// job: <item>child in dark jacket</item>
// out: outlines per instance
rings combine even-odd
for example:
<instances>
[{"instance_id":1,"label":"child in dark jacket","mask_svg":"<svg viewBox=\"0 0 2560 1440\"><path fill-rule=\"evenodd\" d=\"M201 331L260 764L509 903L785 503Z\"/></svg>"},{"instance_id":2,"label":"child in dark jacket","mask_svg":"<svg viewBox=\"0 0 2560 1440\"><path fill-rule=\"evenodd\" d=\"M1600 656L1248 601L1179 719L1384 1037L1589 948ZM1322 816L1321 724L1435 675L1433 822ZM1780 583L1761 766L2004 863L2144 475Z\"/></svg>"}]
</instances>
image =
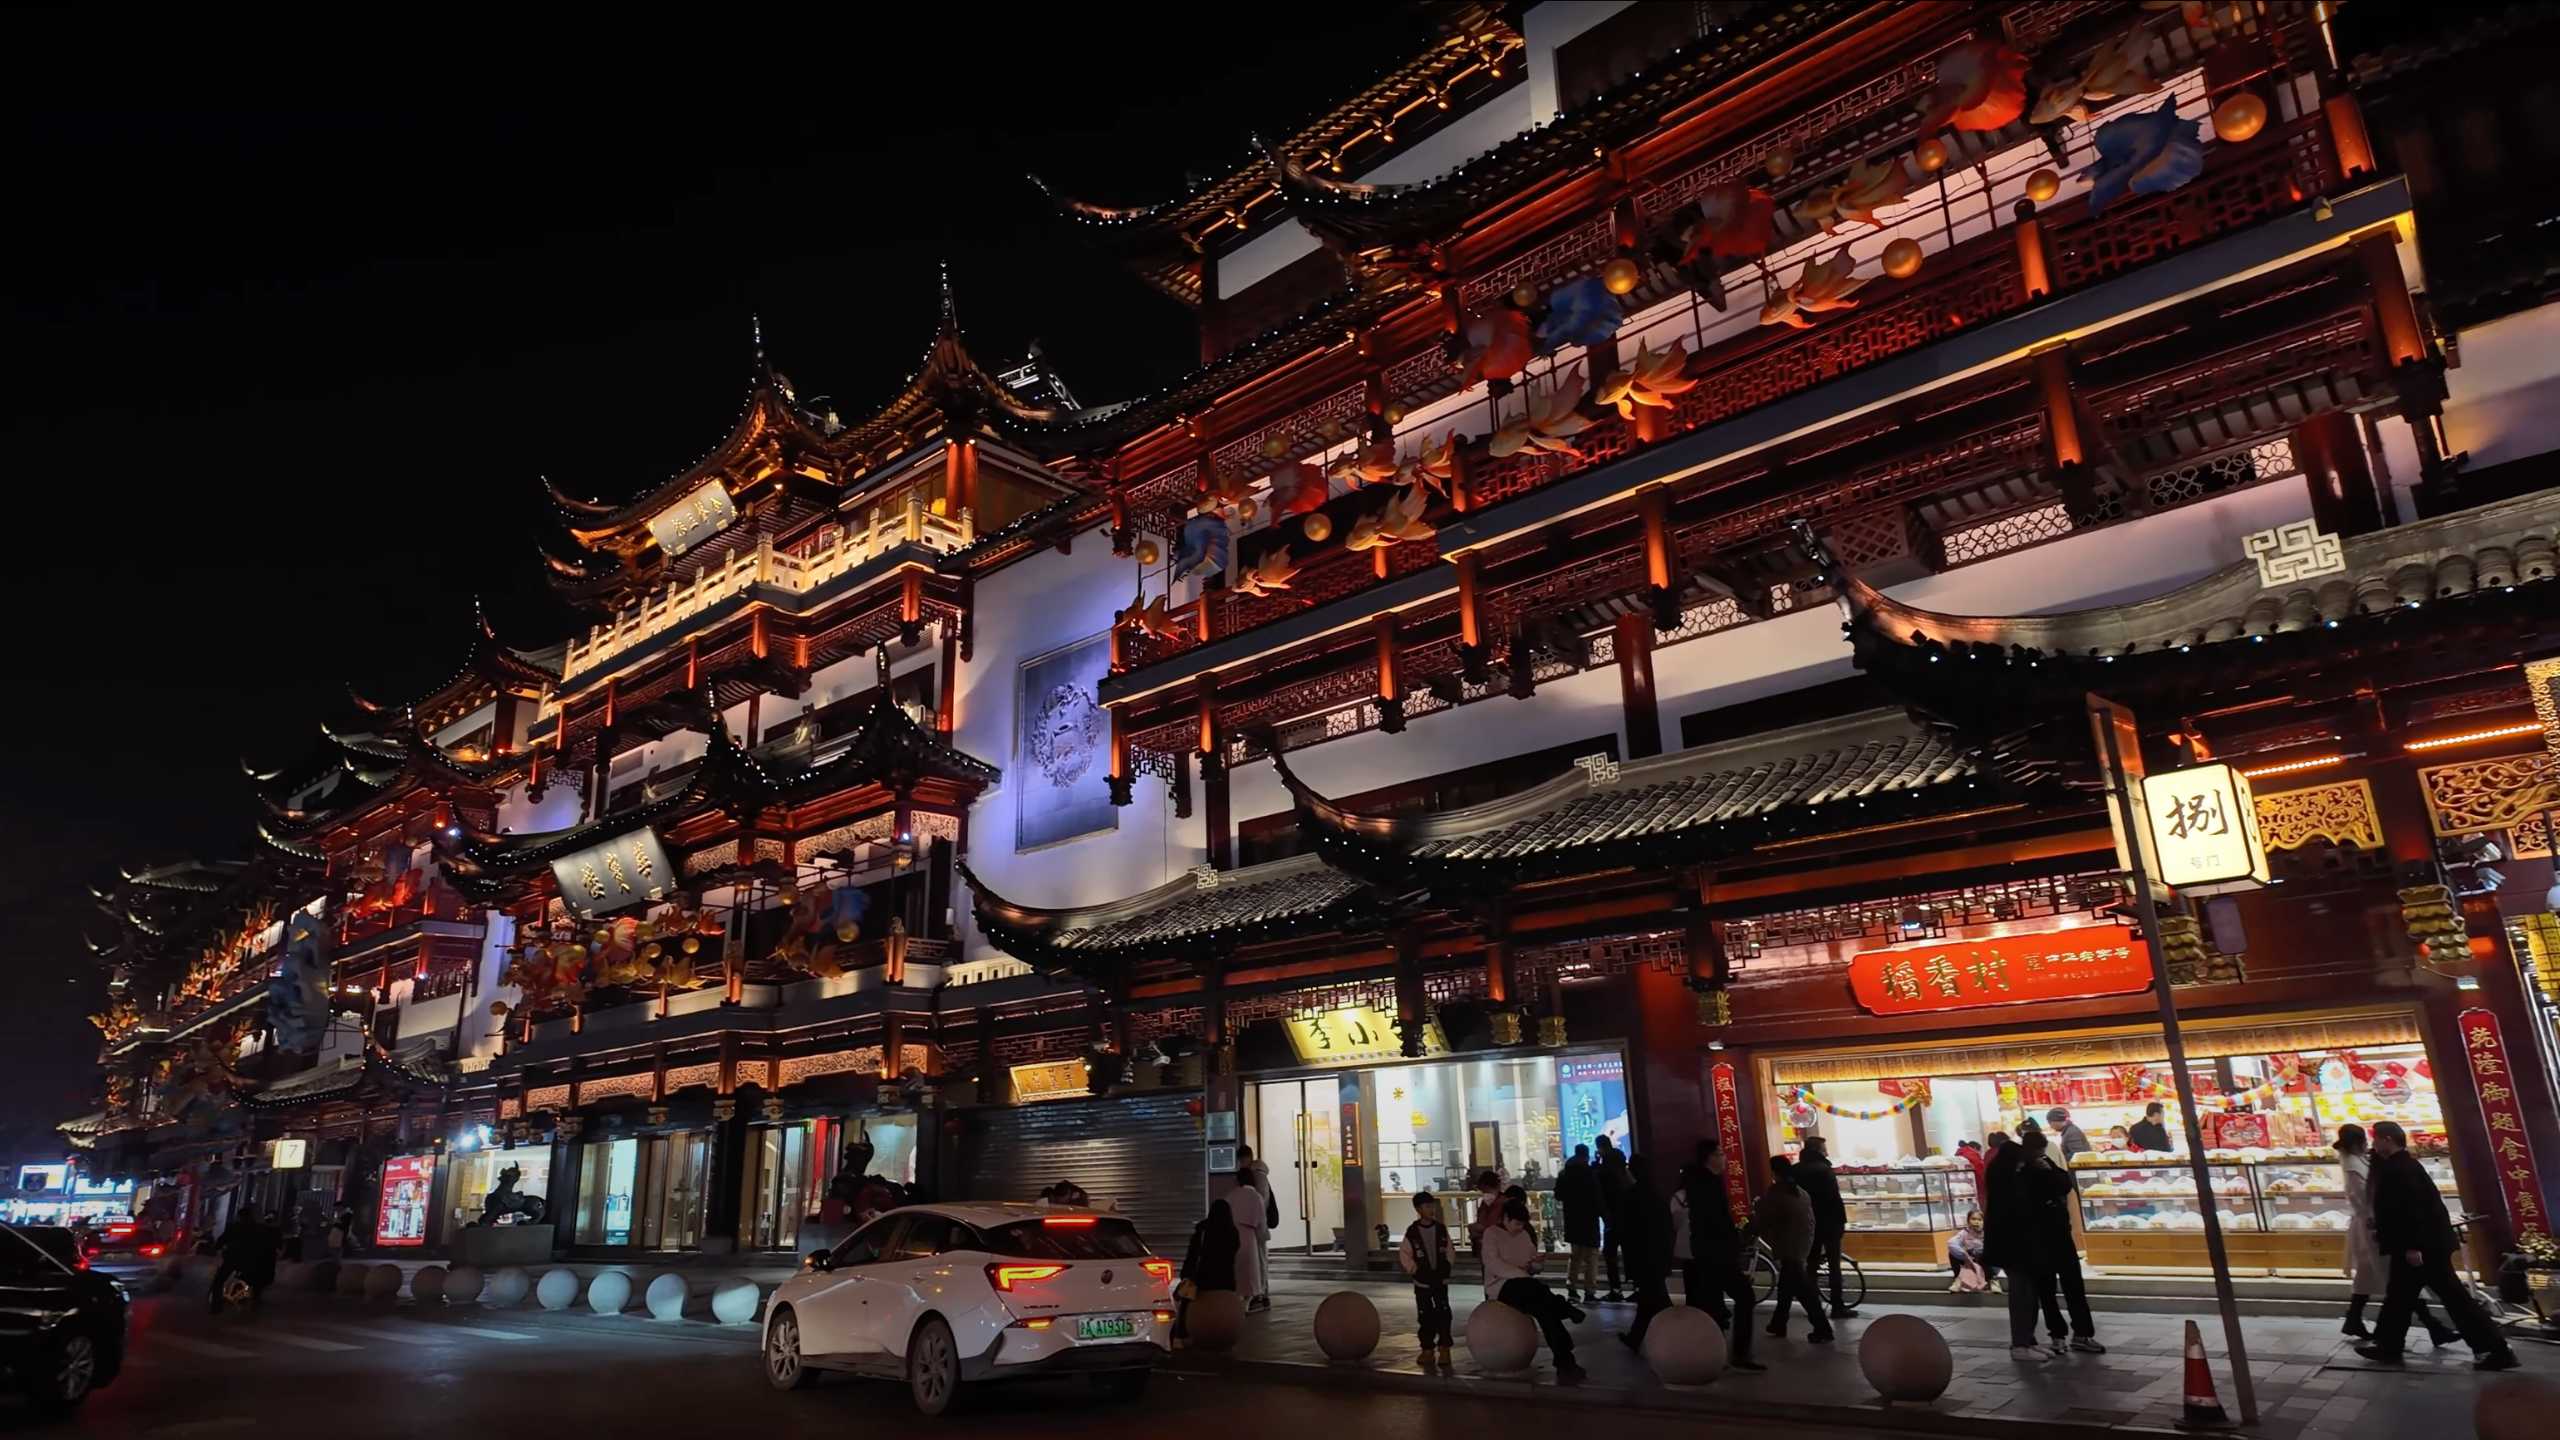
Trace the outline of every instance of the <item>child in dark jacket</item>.
<instances>
[{"instance_id":1,"label":"child in dark jacket","mask_svg":"<svg viewBox=\"0 0 2560 1440\"><path fill-rule=\"evenodd\" d=\"M1452 1311L1448 1286L1454 1258L1454 1244L1443 1221L1437 1197L1427 1190L1412 1197L1418 1218L1408 1228L1399 1251L1399 1265L1413 1279L1422 1359L1446 1367L1450 1366L1453 1337Z\"/></svg>"}]
</instances>

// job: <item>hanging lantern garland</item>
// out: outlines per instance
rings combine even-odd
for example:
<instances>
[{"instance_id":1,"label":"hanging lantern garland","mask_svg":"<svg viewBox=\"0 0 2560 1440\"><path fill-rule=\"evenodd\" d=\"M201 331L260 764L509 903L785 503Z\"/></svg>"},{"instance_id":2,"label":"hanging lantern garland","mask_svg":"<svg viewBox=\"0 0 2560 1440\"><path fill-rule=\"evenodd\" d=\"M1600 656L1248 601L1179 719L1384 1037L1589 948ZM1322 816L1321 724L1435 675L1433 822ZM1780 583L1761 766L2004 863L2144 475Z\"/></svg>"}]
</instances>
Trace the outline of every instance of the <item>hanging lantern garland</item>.
<instances>
[{"instance_id":1,"label":"hanging lantern garland","mask_svg":"<svg viewBox=\"0 0 2560 1440\"><path fill-rule=\"evenodd\" d=\"M1802 1106L1834 1118L1865 1121L1885 1120L1929 1104L1932 1094L1930 1082L1923 1080L1894 1082L1880 1082L1880 1086L1899 1084L1905 1093L1892 1097L1888 1105L1878 1108L1858 1108L1839 1106L1816 1097L1810 1086L1799 1085L1781 1093L1788 1106Z\"/></svg>"}]
</instances>

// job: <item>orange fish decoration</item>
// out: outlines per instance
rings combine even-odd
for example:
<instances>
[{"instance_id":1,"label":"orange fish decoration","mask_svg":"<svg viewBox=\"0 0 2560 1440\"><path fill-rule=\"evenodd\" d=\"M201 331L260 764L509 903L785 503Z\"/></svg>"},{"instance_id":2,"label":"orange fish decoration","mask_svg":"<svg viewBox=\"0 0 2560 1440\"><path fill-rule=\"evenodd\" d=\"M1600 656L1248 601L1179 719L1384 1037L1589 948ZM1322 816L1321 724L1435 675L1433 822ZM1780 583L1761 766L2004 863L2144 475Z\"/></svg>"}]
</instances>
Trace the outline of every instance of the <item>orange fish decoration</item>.
<instances>
[{"instance_id":1,"label":"orange fish decoration","mask_svg":"<svg viewBox=\"0 0 2560 1440\"><path fill-rule=\"evenodd\" d=\"M1118 623L1143 635L1166 641L1178 641L1183 638L1184 628L1179 620L1169 613L1167 595L1161 594L1142 604L1134 604L1116 616Z\"/></svg>"},{"instance_id":2,"label":"orange fish decoration","mask_svg":"<svg viewBox=\"0 0 2560 1440\"><path fill-rule=\"evenodd\" d=\"M1425 538L1435 533L1435 528L1422 519L1429 498L1419 485L1402 488L1380 511L1359 518L1344 541L1345 548L1355 551L1386 548L1405 541Z\"/></svg>"},{"instance_id":3,"label":"orange fish decoration","mask_svg":"<svg viewBox=\"0 0 2560 1440\"><path fill-rule=\"evenodd\" d=\"M1246 569L1236 578L1233 587L1237 593L1250 596L1268 596L1288 589L1298 569L1288 548L1284 545L1265 553L1254 565Z\"/></svg>"},{"instance_id":4,"label":"orange fish decoration","mask_svg":"<svg viewBox=\"0 0 2560 1440\"><path fill-rule=\"evenodd\" d=\"M1574 371L1544 391L1531 395L1521 415L1496 430L1489 443L1489 454L1497 460L1527 449L1578 455L1568 440L1588 428L1592 420L1579 412L1579 400L1583 387L1579 371Z\"/></svg>"},{"instance_id":5,"label":"orange fish decoration","mask_svg":"<svg viewBox=\"0 0 2560 1440\"><path fill-rule=\"evenodd\" d=\"M1594 398L1599 404L1614 406L1623 418L1633 419L1638 407L1672 408L1675 397L1693 388L1699 382L1685 372L1686 354L1676 341L1665 352L1651 352L1648 344L1640 345L1639 352L1628 367L1604 377Z\"/></svg>"},{"instance_id":6,"label":"orange fish decoration","mask_svg":"<svg viewBox=\"0 0 2560 1440\"><path fill-rule=\"evenodd\" d=\"M1958 45L1938 59L1934 86L1927 96L1919 129L1924 134L1949 127L1962 131L1979 132L1997 130L2019 119L2026 111L2028 61L2024 55L1997 40L1977 40Z\"/></svg>"},{"instance_id":7,"label":"orange fish decoration","mask_svg":"<svg viewBox=\"0 0 2560 1440\"><path fill-rule=\"evenodd\" d=\"M1219 473L1212 475L1206 484L1200 505L1205 508L1237 508L1250 498L1249 480L1239 475Z\"/></svg>"},{"instance_id":8,"label":"orange fish decoration","mask_svg":"<svg viewBox=\"0 0 2560 1440\"><path fill-rule=\"evenodd\" d=\"M1426 438L1418 452L1400 467L1398 478L1404 484L1421 486L1444 496L1448 494L1456 474L1455 431L1450 431L1435 442Z\"/></svg>"},{"instance_id":9,"label":"orange fish decoration","mask_svg":"<svg viewBox=\"0 0 2560 1440\"><path fill-rule=\"evenodd\" d=\"M2031 124L2042 126L2061 120L2085 122L2091 118L2093 106L2126 97L2156 93L2163 84L2149 73L2149 52L2152 41L2148 32L2138 30L2121 43L2103 46L2093 55L2081 75L2056 81L2041 90L2027 117Z\"/></svg>"},{"instance_id":10,"label":"orange fish decoration","mask_svg":"<svg viewBox=\"0 0 2560 1440\"><path fill-rule=\"evenodd\" d=\"M1535 354L1528 314L1510 306L1497 304L1469 318L1462 327L1462 384L1470 385L1481 381L1508 380L1518 375Z\"/></svg>"},{"instance_id":11,"label":"orange fish decoration","mask_svg":"<svg viewBox=\"0 0 2560 1440\"><path fill-rule=\"evenodd\" d=\"M1766 254L1774 242L1774 202L1769 192L1739 181L1710 186L1698 200L1699 218L1691 225L1680 263L1690 264L1703 255L1720 259L1753 258Z\"/></svg>"},{"instance_id":12,"label":"orange fish decoration","mask_svg":"<svg viewBox=\"0 0 2560 1440\"><path fill-rule=\"evenodd\" d=\"M1391 440L1373 442L1357 448L1337 463L1331 477L1351 489L1395 479L1401 467Z\"/></svg>"},{"instance_id":13,"label":"orange fish decoration","mask_svg":"<svg viewBox=\"0 0 2560 1440\"><path fill-rule=\"evenodd\" d=\"M1795 283L1771 298L1763 308L1759 322L1764 325L1783 324L1802 329L1812 327L1806 313L1853 308L1856 302L1850 297L1868 281L1854 274L1855 264L1845 247L1827 260L1810 261Z\"/></svg>"},{"instance_id":14,"label":"orange fish decoration","mask_svg":"<svg viewBox=\"0 0 2560 1440\"><path fill-rule=\"evenodd\" d=\"M1879 209L1904 202L1915 179L1900 157L1887 157L1881 160L1860 161L1854 165L1837 193L1837 211L1842 218L1882 228L1874 212Z\"/></svg>"},{"instance_id":15,"label":"orange fish decoration","mask_svg":"<svg viewBox=\"0 0 2560 1440\"><path fill-rule=\"evenodd\" d=\"M1270 497L1273 510L1278 516L1311 512L1321 507L1329 496L1329 485L1323 468L1309 462L1297 461L1283 466L1271 474Z\"/></svg>"}]
</instances>

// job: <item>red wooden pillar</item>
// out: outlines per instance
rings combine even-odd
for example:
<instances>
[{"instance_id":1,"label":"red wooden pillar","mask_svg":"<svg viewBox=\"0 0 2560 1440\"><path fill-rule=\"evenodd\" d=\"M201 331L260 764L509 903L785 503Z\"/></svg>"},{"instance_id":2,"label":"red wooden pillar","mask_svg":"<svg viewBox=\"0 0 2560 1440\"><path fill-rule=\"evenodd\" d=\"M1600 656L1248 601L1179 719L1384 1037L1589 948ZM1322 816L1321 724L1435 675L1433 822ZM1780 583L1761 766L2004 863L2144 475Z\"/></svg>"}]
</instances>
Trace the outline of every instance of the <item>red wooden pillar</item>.
<instances>
[{"instance_id":1,"label":"red wooden pillar","mask_svg":"<svg viewBox=\"0 0 2560 1440\"><path fill-rule=\"evenodd\" d=\"M1616 660L1620 676L1628 759L1638 759L1662 754L1662 733L1652 665L1652 623L1646 615L1634 611L1619 616L1615 623Z\"/></svg>"},{"instance_id":2,"label":"red wooden pillar","mask_svg":"<svg viewBox=\"0 0 2560 1440\"><path fill-rule=\"evenodd\" d=\"M2384 513L2356 418L2343 410L2332 410L2310 417L2297 426L2290 437L2294 460L2303 475L2315 523L2321 530L2347 538L2383 529Z\"/></svg>"},{"instance_id":3,"label":"red wooden pillar","mask_svg":"<svg viewBox=\"0 0 2560 1440\"><path fill-rule=\"evenodd\" d=\"M1396 616L1391 612L1377 617L1374 623L1377 673L1377 699L1380 715L1379 730L1389 734L1401 733L1405 727L1404 689L1401 671L1400 641Z\"/></svg>"},{"instance_id":4,"label":"red wooden pillar","mask_svg":"<svg viewBox=\"0 0 2560 1440\"><path fill-rule=\"evenodd\" d=\"M1230 785L1224 750L1225 735L1218 719L1214 675L1202 676L1198 704L1198 747L1201 759L1207 863L1219 871L1235 867L1230 802Z\"/></svg>"}]
</instances>

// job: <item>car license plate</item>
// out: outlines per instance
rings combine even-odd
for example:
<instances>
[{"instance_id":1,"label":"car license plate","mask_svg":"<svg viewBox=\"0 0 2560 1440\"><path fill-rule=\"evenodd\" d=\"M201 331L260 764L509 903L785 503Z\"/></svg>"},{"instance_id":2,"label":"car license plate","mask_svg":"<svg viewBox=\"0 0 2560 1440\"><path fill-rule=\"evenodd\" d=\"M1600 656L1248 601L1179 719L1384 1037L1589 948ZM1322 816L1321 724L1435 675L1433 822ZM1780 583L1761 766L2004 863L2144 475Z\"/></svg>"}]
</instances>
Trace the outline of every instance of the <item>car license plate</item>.
<instances>
[{"instance_id":1,"label":"car license plate","mask_svg":"<svg viewBox=\"0 0 2560 1440\"><path fill-rule=\"evenodd\" d=\"M1131 1339L1136 1335L1136 1318L1128 1315L1081 1316L1076 1322L1075 1336L1078 1341Z\"/></svg>"}]
</instances>

